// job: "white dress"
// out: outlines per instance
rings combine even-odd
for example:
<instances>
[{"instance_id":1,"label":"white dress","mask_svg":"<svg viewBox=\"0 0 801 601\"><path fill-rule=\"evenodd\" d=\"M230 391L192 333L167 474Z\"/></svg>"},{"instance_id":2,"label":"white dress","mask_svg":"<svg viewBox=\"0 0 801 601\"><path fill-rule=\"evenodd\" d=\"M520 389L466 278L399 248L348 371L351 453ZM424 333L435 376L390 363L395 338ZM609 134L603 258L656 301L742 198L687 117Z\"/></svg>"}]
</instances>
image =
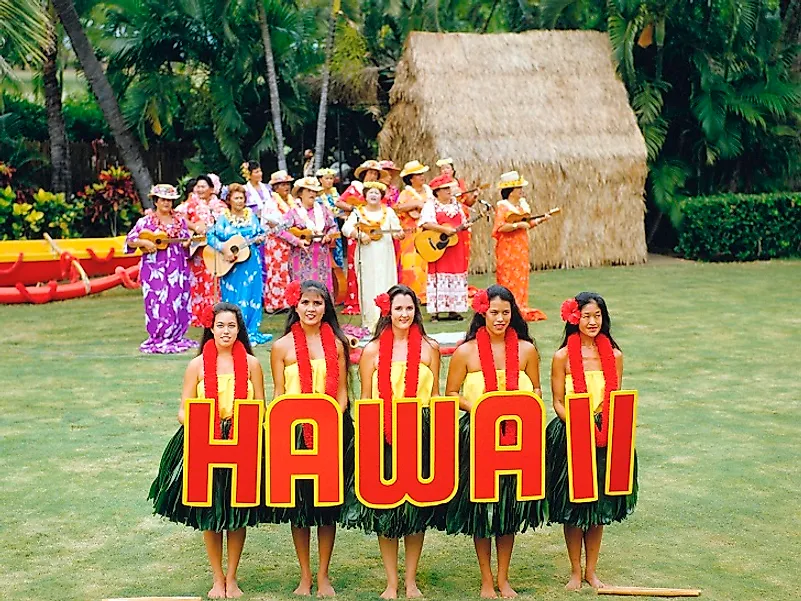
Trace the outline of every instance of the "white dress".
<instances>
[{"instance_id":1,"label":"white dress","mask_svg":"<svg viewBox=\"0 0 801 601\"><path fill-rule=\"evenodd\" d=\"M380 316L380 310L375 306L374 298L398 283L396 259L393 240L390 233L386 233L378 240L367 244L359 243L356 247L354 264L356 269L359 288L359 300L362 318L362 326L373 332ZM381 219L381 212L385 212L381 225L381 230L400 230L401 226L398 217L391 208L383 207L380 212L368 211L363 207L352 211L343 226L342 231L345 236L351 237L356 230L359 220L375 222Z\"/></svg>"}]
</instances>

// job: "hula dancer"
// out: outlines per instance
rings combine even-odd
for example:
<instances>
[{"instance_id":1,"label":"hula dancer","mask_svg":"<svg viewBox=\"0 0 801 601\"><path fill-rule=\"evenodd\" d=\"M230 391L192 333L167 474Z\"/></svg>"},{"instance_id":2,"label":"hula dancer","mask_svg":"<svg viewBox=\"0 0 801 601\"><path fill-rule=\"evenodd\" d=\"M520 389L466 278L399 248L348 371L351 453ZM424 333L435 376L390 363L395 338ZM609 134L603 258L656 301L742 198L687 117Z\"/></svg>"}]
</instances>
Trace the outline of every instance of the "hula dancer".
<instances>
[{"instance_id":1,"label":"hula dancer","mask_svg":"<svg viewBox=\"0 0 801 601\"><path fill-rule=\"evenodd\" d=\"M459 489L447 512L446 529L449 534L464 534L473 536L481 574L481 597L497 598L491 566L491 538L495 536L497 556L497 587L502 597L515 597L516 593L509 583L508 574L516 533L523 532L529 527L535 528L545 521L546 502L542 501L518 501L516 497L516 481L514 476L504 475L500 478L499 501L490 503L473 503L470 499L470 409L484 392L499 390L517 390L532 391L540 395L539 355L510 290L494 284L486 290L478 290L473 300L474 316L463 344L458 347L451 360L447 381L446 396L460 396L460 408L467 412L460 418L460 466ZM502 422L501 444L515 444L517 436L516 423Z\"/></svg>"},{"instance_id":2,"label":"hula dancer","mask_svg":"<svg viewBox=\"0 0 801 601\"><path fill-rule=\"evenodd\" d=\"M430 398L439 394L439 377L440 355L438 345L426 336L419 302L413 291L406 286L396 285L374 299L381 312L374 338L365 348L359 364L362 399L380 398L383 402L385 435L384 476L390 479L392 462L392 405L395 398L419 398L423 407L422 430L423 477L429 477L430 416L428 406ZM406 564L405 577L406 598L422 597L416 582L417 567L421 554L426 530L433 523L436 507L419 507L407 502L393 509L373 509L365 507L353 498L342 521L348 526L362 528L365 532L377 534L381 554L388 583L380 598L397 599L398 579L398 552L399 538L404 538Z\"/></svg>"},{"instance_id":3,"label":"hula dancer","mask_svg":"<svg viewBox=\"0 0 801 601\"><path fill-rule=\"evenodd\" d=\"M349 363L348 342L338 323L333 302L326 286L319 282L308 280L301 283L292 281L286 292L286 302L291 307L284 336L274 343L271 353L271 366L275 395L322 393L329 395L339 403L344 413L344 445L352 448L353 427L348 413L347 376ZM319 569L317 576L318 596L334 596L335 592L329 580L329 568L341 506L314 507L314 484L307 479L296 482L296 506L285 510L275 509L273 522L291 522L293 541L300 566L300 582L294 593L300 595L310 595L312 585L312 575L310 563L310 527L317 526ZM312 448L312 425L298 426L296 445L299 450ZM352 461L345 457L346 481L351 477Z\"/></svg>"},{"instance_id":4,"label":"hula dancer","mask_svg":"<svg viewBox=\"0 0 801 601\"><path fill-rule=\"evenodd\" d=\"M554 408L557 414L546 429L546 458L547 490L550 513L549 522L564 524L564 536L571 565L571 576L566 586L567 590L579 590L582 584L581 561L582 545L585 549L586 561L583 579L596 589L605 586L596 573L604 525L623 520L634 510L638 495L636 453L634 469L634 485L632 494L624 496L608 496L604 493L606 470L606 455L610 393L620 389L623 369L623 355L610 332L610 318L604 298L595 293L583 292L562 304L561 315L566 322L562 344L553 357L551 375ZM568 479L565 396L574 393L589 393L595 410L597 478L599 499L595 502L573 503L569 500Z\"/></svg>"},{"instance_id":5,"label":"hula dancer","mask_svg":"<svg viewBox=\"0 0 801 601\"><path fill-rule=\"evenodd\" d=\"M189 507L182 504L184 429L182 424L166 448L162 457L158 475L151 486L148 498L153 500L154 512L176 522L202 531L205 545L213 575L213 585L207 596L211 598L230 598L242 596L242 592L237 583L236 574L246 536L246 527L259 523L259 508L234 508L230 506L232 475L230 469L215 469L213 473L212 503L211 507ZM209 308L203 318L204 326L201 354L190 361L185 373L178 422L184 424L184 401L189 398L204 398L213 399L217 408L215 430L215 438L230 439L232 434L232 416L234 399L264 399L264 382L262 368L252 351L239 307L229 303L221 302ZM223 531L227 531L227 570L222 569Z\"/></svg>"}]
</instances>

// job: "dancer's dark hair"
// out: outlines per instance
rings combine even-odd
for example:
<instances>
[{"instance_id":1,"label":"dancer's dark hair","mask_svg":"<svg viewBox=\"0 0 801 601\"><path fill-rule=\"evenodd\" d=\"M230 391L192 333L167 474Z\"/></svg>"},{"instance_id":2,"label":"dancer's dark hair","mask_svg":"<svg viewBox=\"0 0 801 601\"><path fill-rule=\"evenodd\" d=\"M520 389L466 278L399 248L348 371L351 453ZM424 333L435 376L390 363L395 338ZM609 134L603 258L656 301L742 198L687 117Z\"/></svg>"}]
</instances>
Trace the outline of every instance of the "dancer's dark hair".
<instances>
[{"instance_id":1,"label":"dancer's dark hair","mask_svg":"<svg viewBox=\"0 0 801 601\"><path fill-rule=\"evenodd\" d=\"M195 184L199 181L203 180L207 183L212 190L214 189L214 184L209 176L201 174L195 178ZM194 188L194 184L192 187Z\"/></svg>"},{"instance_id":2,"label":"dancer's dark hair","mask_svg":"<svg viewBox=\"0 0 801 601\"><path fill-rule=\"evenodd\" d=\"M401 284L392 286L387 292L390 300L390 307L396 296L403 295L411 296L414 305L415 311L413 323L418 326L423 337L430 340L425 331L422 312L419 301L414 291L410 287ZM392 323L390 310L390 314L380 317L376 325L372 340L378 339L386 328L391 326Z\"/></svg>"},{"instance_id":3,"label":"dancer's dark hair","mask_svg":"<svg viewBox=\"0 0 801 601\"><path fill-rule=\"evenodd\" d=\"M614 348L620 350L619 346L611 335L611 320L606 303L602 296L593 292L582 292L574 296L580 310L589 303L595 303L601 311L602 321L600 332L606 335ZM579 328L578 324L574 325L566 322L564 332L563 339L559 348L566 347L568 338L571 334L579 332Z\"/></svg>"},{"instance_id":4,"label":"dancer's dark hair","mask_svg":"<svg viewBox=\"0 0 801 601\"><path fill-rule=\"evenodd\" d=\"M346 364L346 374L349 374L350 361L349 350L349 340L340 327L336 313L334 303L328 288L321 282L314 280L306 280L301 283L300 296L307 292L312 292L318 294L323 298L325 307L322 322L329 324L335 336L339 339L343 346ZM284 331L284 335L289 334L293 325L299 322L300 318L298 313L296 307L290 307Z\"/></svg>"},{"instance_id":5,"label":"dancer's dark hair","mask_svg":"<svg viewBox=\"0 0 801 601\"><path fill-rule=\"evenodd\" d=\"M191 178L186 181L183 191L183 196L187 201L193 192L197 179L195 178Z\"/></svg>"},{"instance_id":6,"label":"dancer's dark hair","mask_svg":"<svg viewBox=\"0 0 801 601\"><path fill-rule=\"evenodd\" d=\"M511 311L511 318L509 327L515 330L519 339L532 343L536 346L536 342L530 334L528 329L528 325L522 315L514 297L509 288L496 284L487 288L487 295L490 302L497 298L510 303ZM486 319L484 314L479 313L475 313L469 325L467 333L465 338L465 342L475 339L478 331L481 327L486 326Z\"/></svg>"},{"instance_id":7,"label":"dancer's dark hair","mask_svg":"<svg viewBox=\"0 0 801 601\"><path fill-rule=\"evenodd\" d=\"M254 355L249 339L242 312L239 306L228 302L218 302L213 307L213 313L215 320L217 315L223 312L230 312L234 314L236 318L238 330L237 335L237 339L244 345L246 352L250 355ZM198 355L202 354L206 342L214 339L212 328L205 327L204 328Z\"/></svg>"}]
</instances>

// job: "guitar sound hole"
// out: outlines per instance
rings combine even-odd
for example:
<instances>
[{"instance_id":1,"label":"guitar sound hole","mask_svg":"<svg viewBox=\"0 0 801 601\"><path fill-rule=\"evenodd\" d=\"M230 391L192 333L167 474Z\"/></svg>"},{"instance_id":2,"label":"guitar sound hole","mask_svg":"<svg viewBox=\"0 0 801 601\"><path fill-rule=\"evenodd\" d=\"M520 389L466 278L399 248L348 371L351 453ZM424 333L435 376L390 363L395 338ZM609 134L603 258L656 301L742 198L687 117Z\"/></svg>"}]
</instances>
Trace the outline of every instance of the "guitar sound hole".
<instances>
[{"instance_id":1,"label":"guitar sound hole","mask_svg":"<svg viewBox=\"0 0 801 601\"><path fill-rule=\"evenodd\" d=\"M232 254L236 255L239 251L239 247L237 246L232 246L230 250Z\"/></svg>"}]
</instances>

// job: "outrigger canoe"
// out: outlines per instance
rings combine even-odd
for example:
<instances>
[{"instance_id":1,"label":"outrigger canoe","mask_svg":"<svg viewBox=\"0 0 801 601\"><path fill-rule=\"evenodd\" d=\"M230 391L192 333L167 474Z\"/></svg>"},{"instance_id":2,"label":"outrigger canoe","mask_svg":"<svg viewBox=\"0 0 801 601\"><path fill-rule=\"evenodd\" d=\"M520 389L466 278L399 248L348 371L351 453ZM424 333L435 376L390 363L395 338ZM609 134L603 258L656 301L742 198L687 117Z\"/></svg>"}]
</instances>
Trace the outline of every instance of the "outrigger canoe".
<instances>
[{"instance_id":1,"label":"outrigger canoe","mask_svg":"<svg viewBox=\"0 0 801 601\"><path fill-rule=\"evenodd\" d=\"M0 303L10 304L21 303L39 303L76 298L93 294L121 285L128 287L137 287L140 252L128 254L124 252L125 236L110 238L93 238L28 240L0 241Z\"/></svg>"}]
</instances>

